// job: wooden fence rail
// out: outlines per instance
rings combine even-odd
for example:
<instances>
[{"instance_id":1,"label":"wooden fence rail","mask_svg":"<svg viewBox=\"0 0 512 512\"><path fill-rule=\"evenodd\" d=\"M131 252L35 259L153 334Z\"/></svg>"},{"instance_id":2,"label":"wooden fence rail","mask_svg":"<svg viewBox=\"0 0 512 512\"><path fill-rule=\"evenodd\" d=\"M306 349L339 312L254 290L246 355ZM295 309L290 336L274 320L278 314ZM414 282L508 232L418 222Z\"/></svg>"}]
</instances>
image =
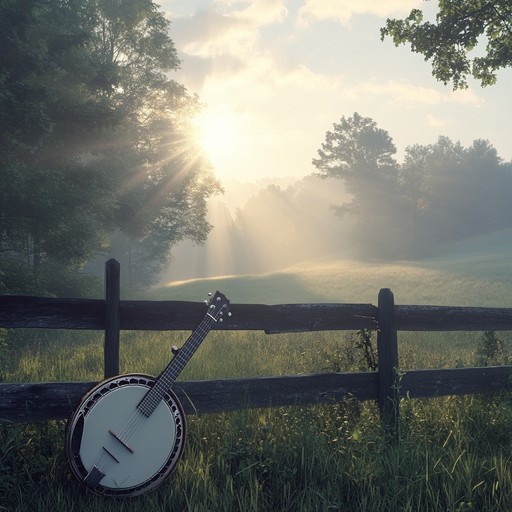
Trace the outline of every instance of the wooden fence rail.
<instances>
[{"instance_id":1,"label":"wooden fence rail","mask_svg":"<svg viewBox=\"0 0 512 512\"><path fill-rule=\"evenodd\" d=\"M273 377L177 382L174 389L188 413L205 413L229 411L243 408L332 403L349 396L362 400L377 400L384 424L393 427L398 419L400 396L427 397L494 392L512 388L512 366L398 371L397 331L456 331L512 330L512 308L492 308L395 305L392 291L383 288L379 293L377 306L369 304L292 304L282 305L232 304L230 321L213 328L225 330L261 330L269 334L330 330L336 331L368 329L377 330L378 372L332 373ZM121 301L119 291L119 265L114 259L106 263L106 300L0 296L0 327L11 328L87 329L104 330L105 378L119 373L119 350L120 330L193 330L204 316L204 303L176 301ZM67 418L74 406L96 382L55 382L51 383L0 383L0 422L20 422Z\"/></svg>"}]
</instances>

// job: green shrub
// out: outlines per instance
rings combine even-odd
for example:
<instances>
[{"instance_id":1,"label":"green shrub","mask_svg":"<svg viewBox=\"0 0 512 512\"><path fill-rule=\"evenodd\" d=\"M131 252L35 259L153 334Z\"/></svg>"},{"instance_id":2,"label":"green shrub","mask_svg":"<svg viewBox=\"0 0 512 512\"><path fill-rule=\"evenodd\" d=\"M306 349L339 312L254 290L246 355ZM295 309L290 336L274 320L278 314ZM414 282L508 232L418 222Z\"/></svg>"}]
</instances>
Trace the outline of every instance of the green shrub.
<instances>
[{"instance_id":1,"label":"green shrub","mask_svg":"<svg viewBox=\"0 0 512 512\"><path fill-rule=\"evenodd\" d=\"M477 365L484 366L501 365L508 364L509 359L504 340L493 331L485 331L481 339L478 344L476 354L476 361Z\"/></svg>"}]
</instances>

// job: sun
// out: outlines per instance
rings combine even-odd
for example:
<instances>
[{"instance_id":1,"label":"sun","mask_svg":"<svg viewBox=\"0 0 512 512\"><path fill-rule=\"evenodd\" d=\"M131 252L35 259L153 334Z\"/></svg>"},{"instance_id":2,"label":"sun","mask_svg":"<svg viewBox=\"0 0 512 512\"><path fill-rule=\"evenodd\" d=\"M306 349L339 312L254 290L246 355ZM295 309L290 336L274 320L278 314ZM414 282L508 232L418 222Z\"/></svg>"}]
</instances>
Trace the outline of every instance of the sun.
<instances>
[{"instance_id":1,"label":"sun","mask_svg":"<svg viewBox=\"0 0 512 512\"><path fill-rule=\"evenodd\" d=\"M222 178L235 177L237 166L237 161L240 155L240 147L242 135L242 129L240 120L237 114L227 109L220 109L207 108L195 118L195 124L197 131L196 135L198 142L205 152L214 167L217 174Z\"/></svg>"}]
</instances>

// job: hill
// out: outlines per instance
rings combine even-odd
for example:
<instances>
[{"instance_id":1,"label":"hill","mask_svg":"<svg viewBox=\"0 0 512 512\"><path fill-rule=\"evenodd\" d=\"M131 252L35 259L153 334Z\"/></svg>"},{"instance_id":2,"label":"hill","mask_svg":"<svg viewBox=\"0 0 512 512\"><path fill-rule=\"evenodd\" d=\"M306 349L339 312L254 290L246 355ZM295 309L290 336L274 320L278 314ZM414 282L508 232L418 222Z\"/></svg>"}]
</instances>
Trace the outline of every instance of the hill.
<instances>
[{"instance_id":1,"label":"hill","mask_svg":"<svg viewBox=\"0 0 512 512\"><path fill-rule=\"evenodd\" d=\"M207 291L222 290L229 296L232 302L273 304L284 303L319 302L376 303L379 289L390 288L394 293L396 303L512 307L512 230L507 230L447 245L434 257L419 261L386 262L382 261L359 261L348 259L314 260L295 265L278 272L253 275L225 276L168 283L149 292L152 299L161 300L183 300L200 301Z\"/></svg>"}]
</instances>

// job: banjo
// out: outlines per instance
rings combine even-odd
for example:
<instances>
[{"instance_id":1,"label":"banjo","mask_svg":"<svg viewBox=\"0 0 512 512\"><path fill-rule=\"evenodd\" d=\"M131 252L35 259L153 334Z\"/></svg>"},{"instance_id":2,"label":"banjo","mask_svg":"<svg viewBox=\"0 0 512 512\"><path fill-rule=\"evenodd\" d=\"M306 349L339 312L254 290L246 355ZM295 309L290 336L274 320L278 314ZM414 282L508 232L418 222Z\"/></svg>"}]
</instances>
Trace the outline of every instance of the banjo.
<instances>
[{"instance_id":1,"label":"banjo","mask_svg":"<svg viewBox=\"0 0 512 512\"><path fill-rule=\"evenodd\" d=\"M217 291L207 302L208 310L203 320L179 350L173 347L174 357L157 379L145 374L126 374L107 379L96 386L85 395L68 420L65 443L65 447L72 474L95 493L106 496L129 497L139 495L156 487L173 471L183 452L186 432L185 414L180 402L171 388L176 379L215 323L223 321L224 315L229 315L230 303L223 294Z\"/></svg>"}]
</instances>

